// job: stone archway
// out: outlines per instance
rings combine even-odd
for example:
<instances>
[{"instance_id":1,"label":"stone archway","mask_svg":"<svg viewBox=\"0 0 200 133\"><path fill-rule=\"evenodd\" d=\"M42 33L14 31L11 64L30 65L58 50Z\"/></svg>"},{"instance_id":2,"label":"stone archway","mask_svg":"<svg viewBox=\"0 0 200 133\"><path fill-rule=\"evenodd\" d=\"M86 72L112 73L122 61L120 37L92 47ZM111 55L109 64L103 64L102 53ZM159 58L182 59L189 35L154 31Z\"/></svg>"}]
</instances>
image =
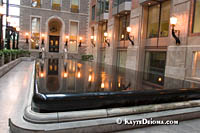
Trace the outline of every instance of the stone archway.
<instances>
[{"instance_id":1,"label":"stone archway","mask_svg":"<svg viewBox=\"0 0 200 133\"><path fill-rule=\"evenodd\" d=\"M65 28L65 25L63 20L62 19L62 18L55 16L53 16L49 18L46 23L46 29L47 37L46 44L47 44L45 48L46 49L46 53L47 52L62 53L63 52L64 44L64 36L65 30L64 32Z\"/></svg>"},{"instance_id":2,"label":"stone archway","mask_svg":"<svg viewBox=\"0 0 200 133\"><path fill-rule=\"evenodd\" d=\"M60 39L61 34L60 34L61 32L62 24L60 20L55 18L53 19L51 19L48 24L48 29L49 45L49 52L55 52L59 53Z\"/></svg>"}]
</instances>

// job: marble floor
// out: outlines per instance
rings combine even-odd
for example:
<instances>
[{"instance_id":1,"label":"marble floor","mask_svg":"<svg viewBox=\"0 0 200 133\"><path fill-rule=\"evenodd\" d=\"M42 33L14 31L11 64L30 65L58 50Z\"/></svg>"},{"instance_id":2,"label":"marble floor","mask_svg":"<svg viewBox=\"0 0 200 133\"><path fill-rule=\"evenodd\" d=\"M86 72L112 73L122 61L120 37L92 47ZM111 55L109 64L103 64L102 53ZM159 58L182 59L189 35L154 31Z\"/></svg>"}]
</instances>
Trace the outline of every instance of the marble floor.
<instances>
[{"instance_id":1,"label":"marble floor","mask_svg":"<svg viewBox=\"0 0 200 133\"><path fill-rule=\"evenodd\" d=\"M19 64L9 72L2 77L0 79L0 129L0 133L9 133L8 120L8 119L11 115L15 113L16 114L21 107L22 105L17 103L22 103L27 93L30 79L30 76L32 72L33 62L22 62ZM188 132L196 133L200 133L200 119L196 119L196 120L185 121L180 123L179 125L173 126L156 126L125 131L117 132L118 133L190 133Z\"/></svg>"},{"instance_id":2,"label":"marble floor","mask_svg":"<svg viewBox=\"0 0 200 133\"><path fill-rule=\"evenodd\" d=\"M19 108L22 105L17 103L22 103L24 99L24 95L28 90L29 82L31 75L33 64L33 62L29 62L25 61L27 62L22 62L15 67L9 72L2 77L0 79L0 133L8 133L9 131L8 122L8 118L10 118L13 113L17 113Z\"/></svg>"}]
</instances>

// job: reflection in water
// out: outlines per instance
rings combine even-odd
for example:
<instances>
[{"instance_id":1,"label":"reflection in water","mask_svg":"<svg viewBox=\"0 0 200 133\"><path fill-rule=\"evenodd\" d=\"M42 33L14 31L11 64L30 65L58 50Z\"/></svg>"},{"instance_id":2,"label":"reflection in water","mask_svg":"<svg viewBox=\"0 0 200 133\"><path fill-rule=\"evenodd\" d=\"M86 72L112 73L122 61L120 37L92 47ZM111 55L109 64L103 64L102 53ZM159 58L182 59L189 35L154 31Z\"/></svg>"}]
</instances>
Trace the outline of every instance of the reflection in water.
<instances>
[{"instance_id":1,"label":"reflection in water","mask_svg":"<svg viewBox=\"0 0 200 133\"><path fill-rule=\"evenodd\" d=\"M36 66L36 76L38 84L39 91L42 93L51 93L56 94L65 93L76 93L99 92L103 92L107 91L108 92L129 91L159 89L174 89L181 88L179 89L187 88L191 88L200 87L200 85L184 81L165 78L165 80L161 77L158 76L157 82L164 82L164 86L157 86L153 84L146 83L143 79L143 73L134 71L128 69L120 68L112 66L100 64L96 64L91 62L84 62L72 60L60 59L46 59L44 60L38 60Z\"/></svg>"}]
</instances>

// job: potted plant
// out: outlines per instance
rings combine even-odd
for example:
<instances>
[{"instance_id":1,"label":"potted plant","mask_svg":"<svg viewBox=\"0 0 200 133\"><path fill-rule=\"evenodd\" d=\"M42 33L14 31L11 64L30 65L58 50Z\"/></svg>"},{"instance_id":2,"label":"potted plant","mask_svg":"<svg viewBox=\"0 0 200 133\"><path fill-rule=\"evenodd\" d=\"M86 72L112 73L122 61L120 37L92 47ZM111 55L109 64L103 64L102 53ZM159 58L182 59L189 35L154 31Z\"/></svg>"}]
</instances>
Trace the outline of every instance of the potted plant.
<instances>
[{"instance_id":1,"label":"potted plant","mask_svg":"<svg viewBox=\"0 0 200 133\"><path fill-rule=\"evenodd\" d=\"M4 64L9 63L11 60L11 51L6 49L5 49L2 51L4 55Z\"/></svg>"},{"instance_id":2,"label":"potted plant","mask_svg":"<svg viewBox=\"0 0 200 133\"><path fill-rule=\"evenodd\" d=\"M16 50L10 50L11 54L12 55L11 60L15 60L16 58Z\"/></svg>"},{"instance_id":3,"label":"potted plant","mask_svg":"<svg viewBox=\"0 0 200 133\"><path fill-rule=\"evenodd\" d=\"M2 51L0 49L0 65L1 67L4 63L4 55Z\"/></svg>"}]
</instances>

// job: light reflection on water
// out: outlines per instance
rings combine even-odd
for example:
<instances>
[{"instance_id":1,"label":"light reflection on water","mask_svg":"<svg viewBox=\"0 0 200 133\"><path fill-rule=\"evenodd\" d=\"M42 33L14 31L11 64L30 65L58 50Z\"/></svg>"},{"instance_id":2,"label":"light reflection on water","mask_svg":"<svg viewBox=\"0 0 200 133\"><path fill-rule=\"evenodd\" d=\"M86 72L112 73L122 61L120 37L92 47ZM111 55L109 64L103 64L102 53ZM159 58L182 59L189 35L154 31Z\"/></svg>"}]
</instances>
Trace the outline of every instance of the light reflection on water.
<instances>
[{"instance_id":1,"label":"light reflection on water","mask_svg":"<svg viewBox=\"0 0 200 133\"><path fill-rule=\"evenodd\" d=\"M179 80L176 80L168 78L163 79L163 78L158 79L158 83L162 81L165 84L162 86L149 83L143 80L143 73L134 71L127 69L106 65L93 63L94 62L83 62L74 60L58 59L46 59L42 60L38 60L36 64L36 77L38 84L39 91L42 93L56 94L65 93L76 93L99 92L103 92L107 91L111 92L124 91L145 90L156 89L176 89L191 88L200 87L200 85Z\"/></svg>"}]
</instances>

